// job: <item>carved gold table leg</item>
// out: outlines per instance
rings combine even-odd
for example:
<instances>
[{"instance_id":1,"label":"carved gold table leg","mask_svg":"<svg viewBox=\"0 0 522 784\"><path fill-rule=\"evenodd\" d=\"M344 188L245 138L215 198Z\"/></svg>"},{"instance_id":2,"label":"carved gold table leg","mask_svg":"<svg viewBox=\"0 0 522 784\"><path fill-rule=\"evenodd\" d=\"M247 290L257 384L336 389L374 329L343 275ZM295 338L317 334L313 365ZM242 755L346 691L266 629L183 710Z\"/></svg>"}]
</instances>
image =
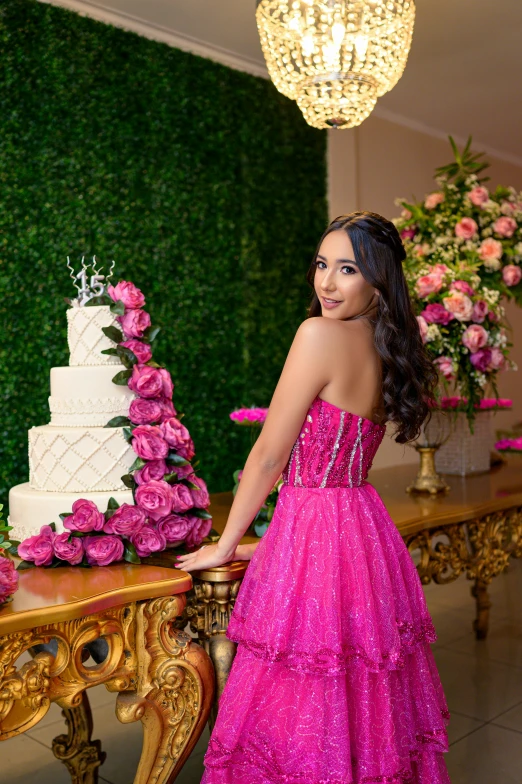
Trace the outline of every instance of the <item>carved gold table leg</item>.
<instances>
[{"instance_id":1,"label":"carved gold table leg","mask_svg":"<svg viewBox=\"0 0 522 784\"><path fill-rule=\"evenodd\" d=\"M232 641L228 639L224 633L216 633L209 638L208 643L209 654L214 666L216 682L215 696L210 713L209 722L209 727L212 729L216 721L219 699L224 689L235 656L237 645Z\"/></svg>"},{"instance_id":2,"label":"carved gold table leg","mask_svg":"<svg viewBox=\"0 0 522 784\"><path fill-rule=\"evenodd\" d=\"M485 639L488 633L489 617L489 609L491 605L487 589L488 584L477 578L471 589L471 593L476 600L477 615L473 622L473 628L476 634L476 639Z\"/></svg>"},{"instance_id":3,"label":"carved gold table leg","mask_svg":"<svg viewBox=\"0 0 522 784\"><path fill-rule=\"evenodd\" d=\"M137 676L136 690L125 690L118 696L116 710L119 720L125 723L141 720L144 732L143 748L134 784L166 784L173 781L191 752L206 723L212 703L215 684L213 667L208 655L202 647L193 642L190 635L176 628L173 622L183 611L186 601L183 594L172 597L152 600L138 607L136 630Z\"/></svg>"},{"instance_id":4,"label":"carved gold table leg","mask_svg":"<svg viewBox=\"0 0 522 784\"><path fill-rule=\"evenodd\" d=\"M87 693L83 692L80 704L72 708L64 708L62 712L66 722L68 733L57 737L53 740L52 749L55 756L67 766L71 777L72 784L98 784L98 769L105 759L106 755L101 750L101 742L91 740L93 726L92 715Z\"/></svg>"}]
</instances>

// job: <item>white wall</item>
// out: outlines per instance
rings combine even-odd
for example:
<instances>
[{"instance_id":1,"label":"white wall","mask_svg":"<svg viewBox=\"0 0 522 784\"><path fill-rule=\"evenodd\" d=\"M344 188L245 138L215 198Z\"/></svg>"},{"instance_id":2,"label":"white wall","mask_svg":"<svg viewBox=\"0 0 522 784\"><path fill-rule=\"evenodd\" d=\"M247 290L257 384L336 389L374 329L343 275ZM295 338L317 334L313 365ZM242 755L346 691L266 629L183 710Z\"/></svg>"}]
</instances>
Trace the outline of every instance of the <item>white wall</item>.
<instances>
[{"instance_id":1,"label":"white wall","mask_svg":"<svg viewBox=\"0 0 522 784\"><path fill-rule=\"evenodd\" d=\"M423 199L425 194L438 188L433 178L435 167L451 162L453 156L449 141L371 115L361 126L353 129L328 131L328 191L330 219L357 209L369 210L390 218L399 215L399 209L393 204L396 197ZM513 411L496 413L493 422L493 429L508 429L517 421L522 420L522 310L510 304L506 309L508 322L513 330L511 356L521 369L517 372L504 372L499 376L499 395L513 399ZM492 178L485 185L493 189L497 184L510 185L522 191L522 168L485 154L491 166L480 175ZM418 462L417 454L412 448L396 444L390 436L394 428L390 427L373 463L375 468L394 465L400 462ZM481 151L479 144L474 151Z\"/></svg>"}]
</instances>

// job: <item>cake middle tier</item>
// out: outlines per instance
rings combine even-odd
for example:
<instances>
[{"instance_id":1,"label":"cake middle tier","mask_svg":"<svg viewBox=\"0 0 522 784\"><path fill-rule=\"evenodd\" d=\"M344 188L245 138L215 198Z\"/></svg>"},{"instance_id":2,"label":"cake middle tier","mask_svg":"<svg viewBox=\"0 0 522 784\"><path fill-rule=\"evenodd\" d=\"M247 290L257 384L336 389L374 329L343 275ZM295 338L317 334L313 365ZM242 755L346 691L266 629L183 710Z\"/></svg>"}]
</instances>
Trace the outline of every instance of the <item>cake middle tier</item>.
<instances>
[{"instance_id":1,"label":"cake middle tier","mask_svg":"<svg viewBox=\"0 0 522 784\"><path fill-rule=\"evenodd\" d=\"M128 416L130 402L136 397L128 387L114 384L112 380L117 373L125 369L123 365L110 365L112 366L70 367L55 367L51 369L50 378L51 394L49 398L49 406L51 414L50 425L63 426L104 426L111 419L117 416Z\"/></svg>"},{"instance_id":2,"label":"cake middle tier","mask_svg":"<svg viewBox=\"0 0 522 784\"><path fill-rule=\"evenodd\" d=\"M84 492L120 490L126 488L120 478L127 473L137 456L124 437L122 428L85 427L59 427L52 425L45 425L31 428L28 433L29 439L29 451L30 487L48 492Z\"/></svg>"}]
</instances>

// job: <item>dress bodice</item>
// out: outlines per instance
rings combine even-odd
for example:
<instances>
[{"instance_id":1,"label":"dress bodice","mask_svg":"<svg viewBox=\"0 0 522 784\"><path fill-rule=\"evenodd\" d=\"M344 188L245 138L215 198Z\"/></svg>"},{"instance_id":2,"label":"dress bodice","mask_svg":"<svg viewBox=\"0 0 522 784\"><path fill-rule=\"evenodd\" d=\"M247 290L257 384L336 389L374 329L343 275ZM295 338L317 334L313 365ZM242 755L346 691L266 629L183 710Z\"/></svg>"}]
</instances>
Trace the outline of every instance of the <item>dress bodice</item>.
<instances>
[{"instance_id":1,"label":"dress bodice","mask_svg":"<svg viewBox=\"0 0 522 784\"><path fill-rule=\"evenodd\" d=\"M376 452L384 436L386 427L368 419L344 410L316 396L308 411L283 473L283 484L301 487L352 487L364 484Z\"/></svg>"}]
</instances>

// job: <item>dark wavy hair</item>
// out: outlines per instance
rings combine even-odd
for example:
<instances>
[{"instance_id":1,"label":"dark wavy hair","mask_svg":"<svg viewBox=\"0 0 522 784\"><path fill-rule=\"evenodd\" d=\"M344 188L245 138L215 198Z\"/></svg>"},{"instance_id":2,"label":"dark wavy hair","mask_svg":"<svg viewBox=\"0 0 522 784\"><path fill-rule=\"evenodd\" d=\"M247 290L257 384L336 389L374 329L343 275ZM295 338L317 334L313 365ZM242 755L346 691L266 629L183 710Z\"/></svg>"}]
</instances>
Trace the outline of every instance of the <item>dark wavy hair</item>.
<instances>
[{"instance_id":1,"label":"dark wavy hair","mask_svg":"<svg viewBox=\"0 0 522 784\"><path fill-rule=\"evenodd\" d=\"M365 280L380 292L375 315L368 318L373 330L375 347L382 360L382 389L386 419L396 424L395 442L406 443L418 437L423 423L432 417L428 401L433 397L438 381L438 372L423 344L418 323L414 313L405 278L402 263L407 255L395 224L378 214L366 211L357 211L338 217L331 222L322 236L307 274L307 281L314 290L307 317L322 316L322 308L314 288L314 280L317 254L324 239L330 232L344 230L351 240L357 264ZM346 320L358 319L365 315L367 310Z\"/></svg>"}]
</instances>

